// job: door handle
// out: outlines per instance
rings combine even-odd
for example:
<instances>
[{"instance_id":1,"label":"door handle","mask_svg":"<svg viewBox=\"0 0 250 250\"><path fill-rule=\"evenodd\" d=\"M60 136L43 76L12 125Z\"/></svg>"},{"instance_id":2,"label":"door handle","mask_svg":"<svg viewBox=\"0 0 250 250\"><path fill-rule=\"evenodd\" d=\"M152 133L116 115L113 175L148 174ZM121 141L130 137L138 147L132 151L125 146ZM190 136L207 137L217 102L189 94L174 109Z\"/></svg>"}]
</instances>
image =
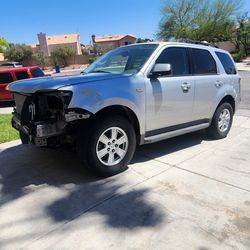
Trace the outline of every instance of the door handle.
<instances>
[{"instance_id":1,"label":"door handle","mask_svg":"<svg viewBox=\"0 0 250 250\"><path fill-rule=\"evenodd\" d=\"M215 82L215 86L217 87L221 87L222 86L222 82L218 80L216 81Z\"/></svg>"},{"instance_id":2,"label":"door handle","mask_svg":"<svg viewBox=\"0 0 250 250\"><path fill-rule=\"evenodd\" d=\"M183 92L188 92L191 87L191 85L189 83L185 82L181 85L181 87Z\"/></svg>"}]
</instances>

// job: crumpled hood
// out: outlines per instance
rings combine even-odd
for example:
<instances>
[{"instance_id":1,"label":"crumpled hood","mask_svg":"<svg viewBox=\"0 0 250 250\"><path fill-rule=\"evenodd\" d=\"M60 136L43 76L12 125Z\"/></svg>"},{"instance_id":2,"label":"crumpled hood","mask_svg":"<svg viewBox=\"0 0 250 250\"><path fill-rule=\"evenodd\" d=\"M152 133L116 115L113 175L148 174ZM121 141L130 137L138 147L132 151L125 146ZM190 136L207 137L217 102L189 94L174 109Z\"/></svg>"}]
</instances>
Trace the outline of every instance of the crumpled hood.
<instances>
[{"instance_id":1,"label":"crumpled hood","mask_svg":"<svg viewBox=\"0 0 250 250\"><path fill-rule=\"evenodd\" d=\"M121 75L102 73L91 73L89 74L85 74L87 75L82 74L75 76L52 76L36 78L21 80L13 82L8 85L7 89L14 92L30 94L34 93L38 91L51 91L56 90L62 87L90 82L99 81L117 78L126 77L125 75Z\"/></svg>"}]
</instances>

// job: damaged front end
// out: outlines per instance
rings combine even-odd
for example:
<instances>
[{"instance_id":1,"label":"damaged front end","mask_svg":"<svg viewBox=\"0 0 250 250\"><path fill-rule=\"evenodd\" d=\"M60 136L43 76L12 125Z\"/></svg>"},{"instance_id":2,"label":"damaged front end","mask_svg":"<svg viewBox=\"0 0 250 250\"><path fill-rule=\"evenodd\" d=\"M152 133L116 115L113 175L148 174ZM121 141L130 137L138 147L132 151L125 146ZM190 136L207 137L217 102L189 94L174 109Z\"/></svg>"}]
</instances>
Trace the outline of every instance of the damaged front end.
<instances>
[{"instance_id":1,"label":"damaged front end","mask_svg":"<svg viewBox=\"0 0 250 250\"><path fill-rule=\"evenodd\" d=\"M75 133L77 124L79 120L90 118L90 113L78 108L68 108L73 93L69 91L53 91L51 92L38 92L31 95L27 95L16 93L14 95L16 106L13 113L12 126L20 132L20 136L23 144L31 142L38 146L59 146L63 144L73 144L75 139Z\"/></svg>"}]
</instances>

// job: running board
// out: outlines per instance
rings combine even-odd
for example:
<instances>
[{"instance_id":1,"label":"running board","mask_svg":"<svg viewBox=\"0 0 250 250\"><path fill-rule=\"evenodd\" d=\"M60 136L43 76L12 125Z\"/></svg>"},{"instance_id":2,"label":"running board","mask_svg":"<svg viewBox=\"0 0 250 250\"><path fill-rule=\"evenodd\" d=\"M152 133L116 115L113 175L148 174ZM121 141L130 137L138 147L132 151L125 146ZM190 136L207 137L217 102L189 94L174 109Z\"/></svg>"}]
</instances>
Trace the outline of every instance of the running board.
<instances>
[{"instance_id":1,"label":"running board","mask_svg":"<svg viewBox=\"0 0 250 250\"><path fill-rule=\"evenodd\" d=\"M197 131L209 127L210 124L208 123L203 123L201 124L192 126L181 129L176 130L169 132L164 133L144 138L144 143L146 144L155 142L170 138L184 134Z\"/></svg>"}]
</instances>

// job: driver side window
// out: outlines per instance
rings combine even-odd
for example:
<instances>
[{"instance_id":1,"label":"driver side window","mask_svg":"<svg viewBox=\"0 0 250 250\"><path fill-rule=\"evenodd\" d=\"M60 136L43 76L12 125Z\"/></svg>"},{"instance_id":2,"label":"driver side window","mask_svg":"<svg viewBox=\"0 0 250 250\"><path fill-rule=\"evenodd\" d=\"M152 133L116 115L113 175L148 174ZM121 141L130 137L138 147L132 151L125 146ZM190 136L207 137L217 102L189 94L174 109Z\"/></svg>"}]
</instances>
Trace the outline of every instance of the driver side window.
<instances>
[{"instance_id":1,"label":"driver side window","mask_svg":"<svg viewBox=\"0 0 250 250\"><path fill-rule=\"evenodd\" d=\"M172 72L172 76L180 76L189 75L190 73L189 64L188 59L187 52L186 48L178 47L173 47L171 48L166 48L160 55L156 61L156 63L162 63L171 64Z\"/></svg>"}]
</instances>

